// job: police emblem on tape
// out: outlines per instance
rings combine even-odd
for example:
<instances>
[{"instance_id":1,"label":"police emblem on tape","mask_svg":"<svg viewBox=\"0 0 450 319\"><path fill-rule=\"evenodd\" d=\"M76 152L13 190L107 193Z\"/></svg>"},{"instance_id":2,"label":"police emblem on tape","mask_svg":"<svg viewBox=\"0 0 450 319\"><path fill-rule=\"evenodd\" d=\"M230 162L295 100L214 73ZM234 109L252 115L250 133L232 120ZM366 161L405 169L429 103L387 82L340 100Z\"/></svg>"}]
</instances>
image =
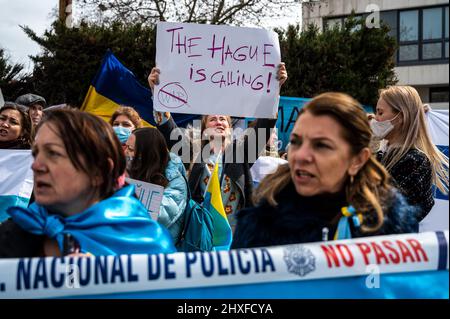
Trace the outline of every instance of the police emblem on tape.
<instances>
[{"instance_id":1,"label":"police emblem on tape","mask_svg":"<svg viewBox=\"0 0 450 319\"><path fill-rule=\"evenodd\" d=\"M316 269L315 264L315 258L309 249L302 246L291 246L284 249L284 260L287 266L290 273L296 274L302 277L315 270Z\"/></svg>"}]
</instances>

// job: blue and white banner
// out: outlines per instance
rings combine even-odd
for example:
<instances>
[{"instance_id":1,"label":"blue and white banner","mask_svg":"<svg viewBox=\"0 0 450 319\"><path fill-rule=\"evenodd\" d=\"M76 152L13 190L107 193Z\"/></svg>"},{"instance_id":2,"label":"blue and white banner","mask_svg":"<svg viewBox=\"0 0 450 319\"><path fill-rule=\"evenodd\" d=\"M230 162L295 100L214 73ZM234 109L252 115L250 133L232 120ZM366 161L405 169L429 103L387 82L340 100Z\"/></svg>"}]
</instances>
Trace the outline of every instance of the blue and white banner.
<instances>
[{"instance_id":1,"label":"blue and white banner","mask_svg":"<svg viewBox=\"0 0 450 319\"><path fill-rule=\"evenodd\" d=\"M0 260L0 298L51 298L55 297L130 298L297 298L449 298L448 263L448 232L432 232L419 234L406 234L391 236L368 237L359 239L212 252L179 253L163 255L137 255L53 258L5 259Z\"/></svg>"},{"instance_id":2,"label":"blue and white banner","mask_svg":"<svg viewBox=\"0 0 450 319\"><path fill-rule=\"evenodd\" d=\"M20 206L27 207L33 188L33 174L31 167L33 160L30 150L18 150L0 149L0 223L7 218L6 209L11 206Z\"/></svg>"},{"instance_id":3,"label":"blue and white banner","mask_svg":"<svg viewBox=\"0 0 450 319\"><path fill-rule=\"evenodd\" d=\"M428 128L432 141L448 158L449 152L449 110L431 110L426 113ZM437 189L435 191L435 204L430 212L424 220L420 224L420 231L423 232L428 231L445 230L449 230L449 198L448 194L444 194Z\"/></svg>"},{"instance_id":4,"label":"blue and white banner","mask_svg":"<svg viewBox=\"0 0 450 319\"><path fill-rule=\"evenodd\" d=\"M310 101L310 98L304 98L294 97L280 96L280 100L278 110L278 119L276 125L278 132L278 139L280 142L281 148L285 148L289 141L289 137L299 113L306 103ZM372 107L368 106L363 106L366 112L374 113Z\"/></svg>"},{"instance_id":5,"label":"blue and white banner","mask_svg":"<svg viewBox=\"0 0 450 319\"><path fill-rule=\"evenodd\" d=\"M289 137L299 113L299 112L307 102L312 99L306 98L301 98L281 96L278 109L278 117L276 125L277 128L278 138L280 148L284 150L289 142Z\"/></svg>"}]
</instances>

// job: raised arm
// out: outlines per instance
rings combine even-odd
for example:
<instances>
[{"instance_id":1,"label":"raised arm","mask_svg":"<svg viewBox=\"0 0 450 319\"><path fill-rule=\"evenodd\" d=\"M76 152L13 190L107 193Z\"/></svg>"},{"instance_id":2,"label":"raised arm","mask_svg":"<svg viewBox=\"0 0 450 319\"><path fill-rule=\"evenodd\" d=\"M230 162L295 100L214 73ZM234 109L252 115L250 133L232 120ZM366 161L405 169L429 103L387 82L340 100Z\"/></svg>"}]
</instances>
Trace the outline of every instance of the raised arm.
<instances>
[{"instance_id":1,"label":"raised arm","mask_svg":"<svg viewBox=\"0 0 450 319\"><path fill-rule=\"evenodd\" d=\"M191 148L190 142L191 143L189 136L185 133L183 128L179 128L171 116L170 112L164 112L153 111L154 120L157 125L157 129L162 133L166 141L169 150L182 158L185 165L189 165L191 154L190 148ZM159 85L159 81L160 69L156 67L153 67L148 78L148 82L153 95L154 93L154 89L156 85ZM182 149L189 150L189 155L183 154ZM180 142L182 144L175 145Z\"/></svg>"}]
</instances>

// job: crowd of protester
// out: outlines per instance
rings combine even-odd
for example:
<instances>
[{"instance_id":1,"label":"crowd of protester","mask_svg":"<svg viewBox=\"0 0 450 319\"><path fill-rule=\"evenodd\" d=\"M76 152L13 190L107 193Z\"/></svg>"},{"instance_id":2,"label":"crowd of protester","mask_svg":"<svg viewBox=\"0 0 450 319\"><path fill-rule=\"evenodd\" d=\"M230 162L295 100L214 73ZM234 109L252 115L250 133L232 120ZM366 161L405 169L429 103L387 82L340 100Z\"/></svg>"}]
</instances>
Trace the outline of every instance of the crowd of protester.
<instances>
[{"instance_id":1,"label":"crowd of protester","mask_svg":"<svg viewBox=\"0 0 450 319\"><path fill-rule=\"evenodd\" d=\"M112 116L109 124L98 117L75 109L46 110L47 104L44 98L35 94L25 94L0 108L0 149L31 149L34 160L32 166L34 177L33 195L28 207L10 207L6 210L10 218L0 223L0 258L48 256L79 254L83 256L174 252L185 227L188 192L199 205L204 202L207 185L217 163L219 170L222 204L233 233L231 248L244 248L343 239L368 236L417 232L419 223L430 211L433 205L432 186L436 185L443 192L448 192L448 159L432 143L426 127L425 110L416 89L405 86L393 86L382 91L374 115L366 114L359 102L346 94L329 92L314 97L301 111L291 132L289 145L285 152L276 148L275 119L256 119L240 137L233 137L231 117L224 114L203 115L199 131L179 128L170 113L153 112L156 127L147 127L136 111L131 106L121 106ZM153 220L145 207L136 196L134 186L126 182L126 177L162 186L164 190L157 219ZM159 74L165 70L154 67L147 80L152 91L159 82ZM288 79L285 64L280 64L277 76L280 87ZM254 166L259 160L272 168L264 174L256 176ZM68 237L73 238L77 248L67 251L65 244ZM256 152L250 155L255 144Z\"/></svg>"}]
</instances>

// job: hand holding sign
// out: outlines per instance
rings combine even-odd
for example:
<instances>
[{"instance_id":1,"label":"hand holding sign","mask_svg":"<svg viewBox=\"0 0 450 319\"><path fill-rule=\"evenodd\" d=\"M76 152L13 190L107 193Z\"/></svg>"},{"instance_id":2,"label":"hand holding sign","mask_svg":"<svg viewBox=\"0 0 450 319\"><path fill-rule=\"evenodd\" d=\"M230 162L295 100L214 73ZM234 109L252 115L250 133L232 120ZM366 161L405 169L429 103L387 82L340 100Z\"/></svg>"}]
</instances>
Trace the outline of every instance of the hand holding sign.
<instances>
[{"instance_id":1,"label":"hand holding sign","mask_svg":"<svg viewBox=\"0 0 450 319\"><path fill-rule=\"evenodd\" d=\"M202 114L222 114L245 117L256 117L275 118L278 102L279 87L277 80L282 84L287 78L285 67L281 65L276 79L277 66L280 64L280 52L278 40L276 33L260 29L205 25L170 23L158 23L157 36L157 50L156 59L158 67L164 70L161 74L158 69L154 69L148 78L150 87L155 87L154 103L155 111L173 111L179 113ZM161 85L157 85L159 79Z\"/></svg>"},{"instance_id":2,"label":"hand holding sign","mask_svg":"<svg viewBox=\"0 0 450 319\"><path fill-rule=\"evenodd\" d=\"M159 84L159 79L160 69L156 67L153 67L148 77L148 80L149 86L153 94L154 94L154 89L156 87L154 86Z\"/></svg>"},{"instance_id":3,"label":"hand holding sign","mask_svg":"<svg viewBox=\"0 0 450 319\"><path fill-rule=\"evenodd\" d=\"M278 68L278 71L277 78L276 78L279 82L279 86L281 89L281 87L285 82L288 78L286 67L284 62L281 62Z\"/></svg>"}]
</instances>

